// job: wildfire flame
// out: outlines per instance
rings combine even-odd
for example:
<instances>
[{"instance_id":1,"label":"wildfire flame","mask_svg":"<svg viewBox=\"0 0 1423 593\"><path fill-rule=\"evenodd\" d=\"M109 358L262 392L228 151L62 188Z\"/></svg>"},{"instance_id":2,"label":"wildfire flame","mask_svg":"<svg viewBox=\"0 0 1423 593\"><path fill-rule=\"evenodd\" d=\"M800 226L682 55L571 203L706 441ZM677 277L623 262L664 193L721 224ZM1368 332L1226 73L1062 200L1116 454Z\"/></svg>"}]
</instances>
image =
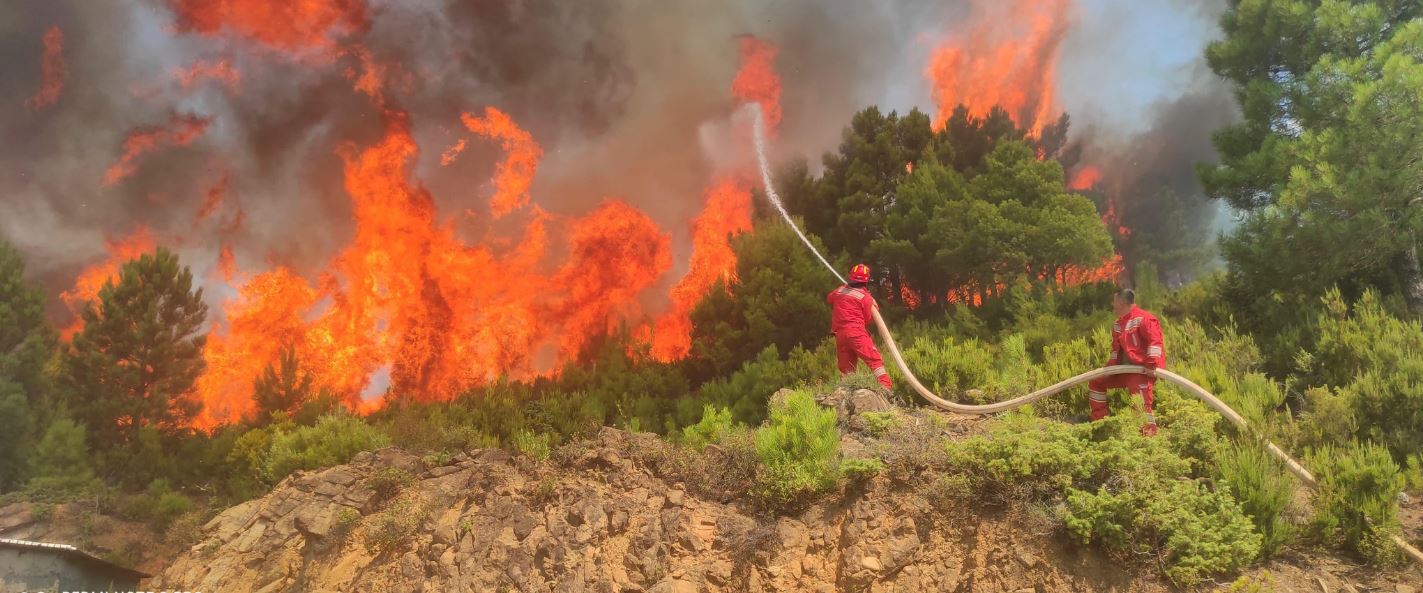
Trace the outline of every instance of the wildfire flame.
<instances>
[{"instance_id":1,"label":"wildfire flame","mask_svg":"<svg viewBox=\"0 0 1423 593\"><path fill-rule=\"evenodd\" d=\"M389 111L386 137L364 150L345 149L345 186L353 205L356 235L314 286L289 269L279 268L245 279L236 299L224 305L226 328L214 327L204 353L209 368L196 385L205 409L195 424L207 428L252 414L254 405L250 397L251 381L287 347L294 347L303 366L313 372L313 385L340 395L354 409L368 411L380 407L383 393L365 393L378 371L389 370L391 394L421 400L451 399L462 390L505 376L524 378L550 373L581 354L593 339L642 314L637 298L671 267L670 237L643 213L621 201L610 200L582 218L559 222L537 207L531 208L520 241L504 254L483 244L467 245L455 238L449 226L439 224L431 195L410 180L408 167L418 152L405 113ZM567 239L568 258L549 275L536 272L548 248L546 226L558 223ZM542 366L534 360L541 351L553 357ZM507 117L500 121L518 129Z\"/></svg>"},{"instance_id":2,"label":"wildfire flame","mask_svg":"<svg viewBox=\"0 0 1423 593\"><path fill-rule=\"evenodd\" d=\"M495 181L496 191L490 202L491 214L497 219L527 204L529 200L529 191L543 151L528 132L521 129L504 113L492 107L487 107L483 118L466 113L462 115L462 122L473 133L499 141L506 157L498 164ZM463 140L457 146L462 150Z\"/></svg>"},{"instance_id":3,"label":"wildfire flame","mask_svg":"<svg viewBox=\"0 0 1423 593\"><path fill-rule=\"evenodd\" d=\"M653 331L650 356L664 363L682 359L690 352L692 327L690 313L700 299L720 281L729 286L737 281L736 270L737 258L729 239L752 228L752 197L748 187L739 181L724 180L707 189L705 208L692 222L693 248L689 271L671 290L672 308L658 319Z\"/></svg>"},{"instance_id":4,"label":"wildfire flame","mask_svg":"<svg viewBox=\"0 0 1423 593\"><path fill-rule=\"evenodd\" d=\"M227 194L230 182L230 172L224 172L221 178L208 189L206 193L205 198L196 215L196 222L201 223L208 219L222 204Z\"/></svg>"},{"instance_id":5,"label":"wildfire flame","mask_svg":"<svg viewBox=\"0 0 1423 593\"><path fill-rule=\"evenodd\" d=\"M140 128L132 131L127 135L122 144L122 157L105 171L104 185L113 185L134 173L138 166L138 162L143 155L165 145L181 146L189 144L204 133L211 119L190 115L182 115L174 113L165 126L157 126Z\"/></svg>"},{"instance_id":6,"label":"wildfire flame","mask_svg":"<svg viewBox=\"0 0 1423 593\"><path fill-rule=\"evenodd\" d=\"M108 257L104 262L88 267L79 274L73 288L60 294L60 298L73 315L73 321L60 332L64 340L68 340L83 327L83 321L80 315L87 303L96 299L104 284L112 280L117 280L120 267L126 262L156 250L157 245L151 232L147 227L139 227L129 236L118 239L105 239Z\"/></svg>"},{"instance_id":7,"label":"wildfire flame","mask_svg":"<svg viewBox=\"0 0 1423 593\"><path fill-rule=\"evenodd\" d=\"M967 32L944 43L934 52L927 72L937 109L933 124L935 130L942 129L957 105L965 105L972 116L983 117L995 106L1003 107L1018 125L1037 135L1059 109L1056 103L1054 73L1060 45L1068 26L1069 0L973 0L974 18Z\"/></svg>"},{"instance_id":8,"label":"wildfire flame","mask_svg":"<svg viewBox=\"0 0 1423 593\"><path fill-rule=\"evenodd\" d=\"M744 101L760 103L762 109L767 135L774 138L782 117L780 101L781 91L781 81L774 68L774 62L778 52L777 47L769 42L754 36L744 35L739 38L741 65L733 81L732 90L734 97Z\"/></svg>"},{"instance_id":9,"label":"wildfire flame","mask_svg":"<svg viewBox=\"0 0 1423 593\"><path fill-rule=\"evenodd\" d=\"M334 49L335 38L364 30L370 26L369 11L365 0L292 0L277 2L269 0L170 0L170 6L176 16L176 27L180 31L213 36L225 31L274 49L289 52L314 48Z\"/></svg>"},{"instance_id":10,"label":"wildfire flame","mask_svg":"<svg viewBox=\"0 0 1423 593\"><path fill-rule=\"evenodd\" d=\"M68 75L68 70L63 54L63 31L57 26L51 26L43 36L42 41L44 49L41 60L41 84L36 93L26 101L26 106L33 111L38 111L57 102L61 94Z\"/></svg>"},{"instance_id":11,"label":"wildfire flame","mask_svg":"<svg viewBox=\"0 0 1423 593\"><path fill-rule=\"evenodd\" d=\"M229 58L214 61L200 60L195 61L186 68L173 70L173 76L182 89L190 89L207 80L214 80L224 85L231 91L236 91L240 85L241 77L240 72L233 67Z\"/></svg>"},{"instance_id":12,"label":"wildfire flame","mask_svg":"<svg viewBox=\"0 0 1423 593\"><path fill-rule=\"evenodd\" d=\"M1101 169L1095 166L1088 165L1080 168L1074 173L1069 183L1069 188L1076 191L1083 191L1091 189L1097 185L1101 180L1103 175Z\"/></svg>"},{"instance_id":13,"label":"wildfire flame","mask_svg":"<svg viewBox=\"0 0 1423 593\"><path fill-rule=\"evenodd\" d=\"M458 156L462 153L465 148L467 143L467 139L460 139L457 143L449 147L441 156L441 166L448 166L457 160Z\"/></svg>"}]
</instances>

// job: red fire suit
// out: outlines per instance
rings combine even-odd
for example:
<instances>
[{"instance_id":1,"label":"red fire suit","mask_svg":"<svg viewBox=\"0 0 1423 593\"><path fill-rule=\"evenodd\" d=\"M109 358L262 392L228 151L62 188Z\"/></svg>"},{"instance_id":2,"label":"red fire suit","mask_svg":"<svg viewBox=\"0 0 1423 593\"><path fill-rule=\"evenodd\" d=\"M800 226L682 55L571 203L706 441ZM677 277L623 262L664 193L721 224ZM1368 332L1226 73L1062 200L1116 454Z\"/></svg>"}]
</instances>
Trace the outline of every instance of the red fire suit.
<instances>
[{"instance_id":1,"label":"red fire suit","mask_svg":"<svg viewBox=\"0 0 1423 593\"><path fill-rule=\"evenodd\" d=\"M1107 365L1134 364L1153 369L1165 366L1164 344L1159 322L1155 316L1133 305L1129 312L1117 320L1112 329L1112 352ZM1143 433L1150 435L1156 432L1153 407L1155 377L1143 374L1127 374L1100 378L1089 382L1089 404L1093 421L1105 418L1109 413L1107 390L1113 388L1126 388L1131 395L1140 395L1148 418L1148 424L1142 427Z\"/></svg>"},{"instance_id":2,"label":"red fire suit","mask_svg":"<svg viewBox=\"0 0 1423 593\"><path fill-rule=\"evenodd\" d=\"M836 338L838 367L842 374L853 373L859 360L865 361L879 382L887 389L892 388L892 383L884 366L883 360L866 328L873 318L873 311L876 306L874 299L865 289L843 285L827 294L827 301L831 307L832 332Z\"/></svg>"}]
</instances>

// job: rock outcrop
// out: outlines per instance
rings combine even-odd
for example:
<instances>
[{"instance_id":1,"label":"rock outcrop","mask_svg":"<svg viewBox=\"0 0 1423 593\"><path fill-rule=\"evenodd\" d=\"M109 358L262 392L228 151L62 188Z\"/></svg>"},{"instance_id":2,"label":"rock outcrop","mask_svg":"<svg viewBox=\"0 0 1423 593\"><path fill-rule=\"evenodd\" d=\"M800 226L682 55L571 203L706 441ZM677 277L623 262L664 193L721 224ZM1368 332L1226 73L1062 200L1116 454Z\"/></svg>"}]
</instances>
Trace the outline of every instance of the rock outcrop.
<instances>
[{"instance_id":1,"label":"rock outcrop","mask_svg":"<svg viewBox=\"0 0 1423 593\"><path fill-rule=\"evenodd\" d=\"M885 476L854 485L793 517L773 517L757 512L744 497L696 494L705 489L660 474L653 460L672 447L654 436L604 429L595 436L562 448L551 460L539 463L498 450L478 450L446 460L423 459L394 448L360 454L348 465L289 477L263 498L226 510L203 528L203 539L149 582L149 586L209 591L578 592L716 593L725 591L890 592L954 591L1055 592L1163 592L1173 590L1144 564L1123 563L1064 541L1038 513L978 508L970 502L949 509L931 490ZM821 402L838 410L852 442L863 411L899 412L871 391L829 394ZM393 492L391 476L406 476Z\"/></svg>"}]
</instances>

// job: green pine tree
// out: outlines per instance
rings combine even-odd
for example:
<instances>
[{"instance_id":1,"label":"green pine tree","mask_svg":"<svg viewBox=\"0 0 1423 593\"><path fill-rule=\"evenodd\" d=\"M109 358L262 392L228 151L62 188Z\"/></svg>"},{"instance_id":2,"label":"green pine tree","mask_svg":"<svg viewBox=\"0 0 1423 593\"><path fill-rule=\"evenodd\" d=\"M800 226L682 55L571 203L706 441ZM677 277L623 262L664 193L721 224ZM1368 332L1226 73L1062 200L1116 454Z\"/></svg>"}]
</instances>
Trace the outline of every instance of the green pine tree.
<instances>
[{"instance_id":1,"label":"green pine tree","mask_svg":"<svg viewBox=\"0 0 1423 593\"><path fill-rule=\"evenodd\" d=\"M1242 225L1221 247L1231 265L1233 288L1245 303L1284 302L1286 309L1306 304L1334 284L1354 293L1369 286L1404 295L1414 313L1423 313L1423 271L1418 252L1423 229L1418 202L1423 193L1423 165L1416 156L1423 151L1423 113L1416 98L1423 94L1423 58L1416 49L1423 43L1423 4L1400 0L1234 0L1221 21L1226 37L1208 47L1207 58L1214 71L1235 84L1245 120L1216 134L1221 164L1200 170L1207 191L1246 213ZM1261 312L1250 312L1243 318L1266 319Z\"/></svg>"},{"instance_id":2,"label":"green pine tree","mask_svg":"<svg viewBox=\"0 0 1423 593\"><path fill-rule=\"evenodd\" d=\"M124 263L117 282L107 282L96 300L83 310L84 329L74 337L66 366L71 384L71 412L88 426L91 441L96 447L131 443L142 426L170 431L185 424L201 410L192 387L204 368L202 350L206 337L200 333L208 310L200 289L194 289L192 274L171 252L161 248L155 253Z\"/></svg>"},{"instance_id":3,"label":"green pine tree","mask_svg":"<svg viewBox=\"0 0 1423 593\"><path fill-rule=\"evenodd\" d=\"M24 480L26 445L34 440L41 413L48 406L49 380L44 371L56 344L54 332L44 320L44 298L42 292L24 281L24 262L20 254L6 243L0 240L0 492L19 485Z\"/></svg>"}]
</instances>

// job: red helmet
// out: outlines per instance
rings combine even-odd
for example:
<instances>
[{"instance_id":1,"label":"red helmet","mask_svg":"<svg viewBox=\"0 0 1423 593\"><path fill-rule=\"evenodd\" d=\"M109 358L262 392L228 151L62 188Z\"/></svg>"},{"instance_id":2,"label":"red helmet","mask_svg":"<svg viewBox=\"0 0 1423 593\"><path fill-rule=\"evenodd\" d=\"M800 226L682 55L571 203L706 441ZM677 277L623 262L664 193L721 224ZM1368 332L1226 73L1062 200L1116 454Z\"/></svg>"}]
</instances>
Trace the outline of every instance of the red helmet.
<instances>
[{"instance_id":1,"label":"red helmet","mask_svg":"<svg viewBox=\"0 0 1423 593\"><path fill-rule=\"evenodd\" d=\"M865 283L869 281L870 277L870 268L864 264L857 264L850 269L849 276L849 281L852 283Z\"/></svg>"}]
</instances>

